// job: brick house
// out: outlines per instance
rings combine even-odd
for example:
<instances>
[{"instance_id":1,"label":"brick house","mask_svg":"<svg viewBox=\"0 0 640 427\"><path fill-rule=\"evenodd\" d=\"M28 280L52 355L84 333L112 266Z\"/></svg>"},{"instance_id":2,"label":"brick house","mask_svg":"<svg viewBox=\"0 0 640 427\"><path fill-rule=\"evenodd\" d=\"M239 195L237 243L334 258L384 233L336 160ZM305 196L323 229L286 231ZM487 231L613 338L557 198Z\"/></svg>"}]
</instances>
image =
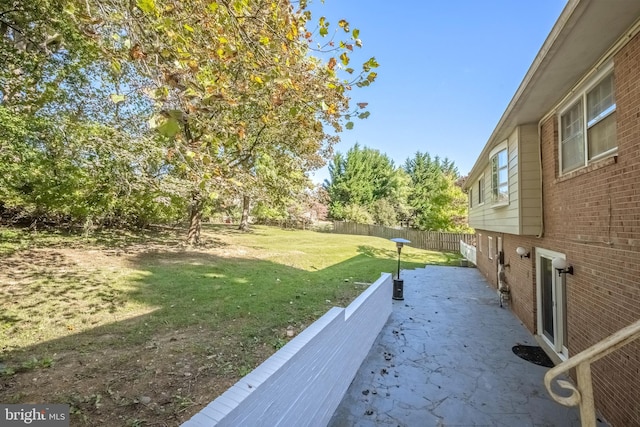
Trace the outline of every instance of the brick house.
<instances>
[{"instance_id":1,"label":"brick house","mask_svg":"<svg viewBox=\"0 0 640 427\"><path fill-rule=\"evenodd\" d=\"M509 286L511 308L555 361L565 360L640 319L640 0L570 0L546 40L471 171L465 186L469 195L469 223L476 231L477 267L494 286ZM596 408L613 426L640 426L640 344L638 340L592 364ZM572 268L572 274L557 272L560 259Z\"/></svg>"}]
</instances>

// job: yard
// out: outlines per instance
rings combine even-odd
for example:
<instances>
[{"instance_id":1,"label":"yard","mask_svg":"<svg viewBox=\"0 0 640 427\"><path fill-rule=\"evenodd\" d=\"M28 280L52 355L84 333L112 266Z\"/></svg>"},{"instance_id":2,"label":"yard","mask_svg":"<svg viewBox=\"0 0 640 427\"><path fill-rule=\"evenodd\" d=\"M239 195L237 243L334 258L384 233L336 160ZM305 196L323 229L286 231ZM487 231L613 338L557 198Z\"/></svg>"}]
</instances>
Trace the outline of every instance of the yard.
<instances>
[{"instance_id":1,"label":"yard","mask_svg":"<svg viewBox=\"0 0 640 427\"><path fill-rule=\"evenodd\" d=\"M72 425L174 426L184 421L267 358L291 338L333 306L345 306L383 272L395 272L397 255L393 242L380 238L256 227L248 234L227 226L205 226L202 245L196 249L183 246L184 229L157 229L143 233L99 232L90 236L0 228L0 403L69 403ZM402 268L413 268L431 264L457 263L458 256L404 247Z\"/></svg>"}]
</instances>

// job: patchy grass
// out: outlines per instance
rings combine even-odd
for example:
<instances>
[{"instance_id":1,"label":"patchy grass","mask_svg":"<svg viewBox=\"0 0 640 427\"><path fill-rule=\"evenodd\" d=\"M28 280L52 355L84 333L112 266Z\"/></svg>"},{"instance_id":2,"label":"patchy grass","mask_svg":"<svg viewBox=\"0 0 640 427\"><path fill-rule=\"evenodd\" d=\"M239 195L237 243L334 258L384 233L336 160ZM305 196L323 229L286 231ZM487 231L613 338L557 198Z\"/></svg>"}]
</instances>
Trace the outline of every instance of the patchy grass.
<instances>
[{"instance_id":1,"label":"patchy grass","mask_svg":"<svg viewBox=\"0 0 640 427\"><path fill-rule=\"evenodd\" d=\"M334 306L345 306L384 271L396 271L397 253L392 242L377 238L256 227L249 234L224 226L209 226L204 229L204 245L194 250L180 244L184 230L160 229L144 233L97 233L91 236L0 228L0 402L69 403L72 407L72 424L99 425L173 425L185 420L287 342L287 327L297 333ZM409 269L431 264L457 264L458 256L404 247L401 267Z\"/></svg>"}]
</instances>

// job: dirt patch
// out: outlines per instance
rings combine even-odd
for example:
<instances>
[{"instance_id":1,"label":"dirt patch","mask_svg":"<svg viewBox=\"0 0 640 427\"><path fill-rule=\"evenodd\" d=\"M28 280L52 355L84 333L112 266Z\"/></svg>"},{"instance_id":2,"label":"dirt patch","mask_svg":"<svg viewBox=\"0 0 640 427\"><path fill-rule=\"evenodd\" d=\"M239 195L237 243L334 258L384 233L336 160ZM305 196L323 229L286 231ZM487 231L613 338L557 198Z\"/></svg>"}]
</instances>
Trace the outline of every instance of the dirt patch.
<instances>
[{"instance_id":1,"label":"dirt patch","mask_svg":"<svg viewBox=\"0 0 640 427\"><path fill-rule=\"evenodd\" d=\"M240 376L235 368L244 355L233 353L232 349L241 347L232 339L199 329L177 331L167 331L140 345L123 347L118 342L118 336L95 336L100 345L90 350L91 343L81 341L79 349L70 349L55 355L52 367L32 370L3 378L0 387L0 401L12 403L29 403L56 402L71 404L72 425L138 425L161 426L178 425L185 421L238 380ZM271 351L266 348L253 350L261 357L268 357ZM219 344L203 348L202 341Z\"/></svg>"},{"instance_id":2,"label":"dirt patch","mask_svg":"<svg viewBox=\"0 0 640 427\"><path fill-rule=\"evenodd\" d=\"M62 247L40 248L17 252L3 259L0 271L0 295L3 309L0 318L0 332L12 337L25 333L25 340L37 343L26 346L1 344L0 353L0 403L67 403L71 405L71 425L146 426L173 426L183 423L275 351L274 346L267 343L249 343L241 336L228 335L204 321L200 325L177 329L157 324L145 329L149 309L129 305L111 285L124 275L132 274L135 257L174 254L176 262L198 262L201 253L219 256L248 256L245 249L230 250L215 244L192 252L180 246L134 245L121 248L79 247ZM37 316L46 318L46 323L36 325L30 320ZM81 319L99 319L96 324ZM52 310L44 317L42 310ZM55 300L55 304L41 303Z\"/></svg>"}]
</instances>

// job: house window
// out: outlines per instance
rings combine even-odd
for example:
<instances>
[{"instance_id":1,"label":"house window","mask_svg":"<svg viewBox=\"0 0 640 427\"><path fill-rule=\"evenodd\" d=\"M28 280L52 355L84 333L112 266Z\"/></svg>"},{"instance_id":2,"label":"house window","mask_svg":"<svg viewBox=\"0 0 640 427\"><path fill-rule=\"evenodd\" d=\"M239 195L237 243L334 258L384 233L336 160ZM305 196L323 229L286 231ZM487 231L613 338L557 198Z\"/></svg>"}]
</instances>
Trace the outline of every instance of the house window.
<instances>
[{"instance_id":1,"label":"house window","mask_svg":"<svg viewBox=\"0 0 640 427\"><path fill-rule=\"evenodd\" d=\"M473 206L473 188L469 189L469 207L472 208Z\"/></svg>"},{"instance_id":2,"label":"house window","mask_svg":"<svg viewBox=\"0 0 640 427\"><path fill-rule=\"evenodd\" d=\"M482 249L482 234L478 234L478 243L477 241L478 246L478 250L479 252L483 252Z\"/></svg>"},{"instance_id":3,"label":"house window","mask_svg":"<svg viewBox=\"0 0 640 427\"><path fill-rule=\"evenodd\" d=\"M506 147L493 155L491 159L492 179L492 197L493 203L500 204L508 203L509 196L508 193L508 152Z\"/></svg>"},{"instance_id":4,"label":"house window","mask_svg":"<svg viewBox=\"0 0 640 427\"><path fill-rule=\"evenodd\" d=\"M477 192L478 190L478 204L483 204L484 202L484 177L481 177L478 181Z\"/></svg>"},{"instance_id":5,"label":"house window","mask_svg":"<svg viewBox=\"0 0 640 427\"><path fill-rule=\"evenodd\" d=\"M493 254L494 248L493 243L493 239L490 235L488 238L488 255L489 259L493 259Z\"/></svg>"},{"instance_id":6,"label":"house window","mask_svg":"<svg viewBox=\"0 0 640 427\"><path fill-rule=\"evenodd\" d=\"M562 173L566 173L586 165L591 161L602 157L616 150L617 146L616 137L616 120L615 83L613 73L608 69L608 74L596 81L595 85L590 86L566 109L560 115L560 160Z\"/></svg>"}]
</instances>

